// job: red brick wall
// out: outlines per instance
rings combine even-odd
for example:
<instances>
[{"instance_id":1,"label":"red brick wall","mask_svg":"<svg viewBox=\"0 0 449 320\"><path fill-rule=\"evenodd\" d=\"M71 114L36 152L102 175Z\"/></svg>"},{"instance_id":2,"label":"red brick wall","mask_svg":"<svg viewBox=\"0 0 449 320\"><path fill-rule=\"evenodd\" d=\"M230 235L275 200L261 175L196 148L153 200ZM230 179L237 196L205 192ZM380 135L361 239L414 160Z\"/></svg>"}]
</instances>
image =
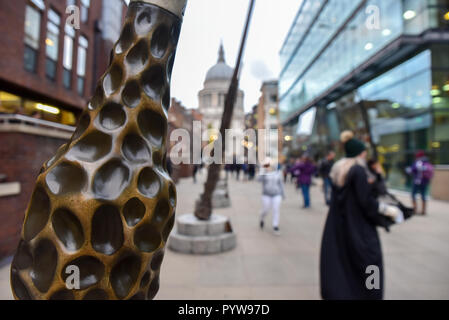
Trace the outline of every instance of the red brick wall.
<instances>
[{"instance_id":1,"label":"red brick wall","mask_svg":"<svg viewBox=\"0 0 449 320\"><path fill-rule=\"evenodd\" d=\"M66 140L53 138L20 133L10 133L0 132L0 172L8 176L8 182L19 182L21 185L21 192L18 196L0 197L0 259L12 255L16 249L18 242L26 208L29 202L34 186L35 181L44 162L51 158L60 145L64 144Z\"/></svg>"},{"instance_id":2,"label":"red brick wall","mask_svg":"<svg viewBox=\"0 0 449 320\"><path fill-rule=\"evenodd\" d=\"M2 30L2 44L0 48L0 84L3 90L7 89L15 94L27 96L33 99L57 105L80 109L84 108L92 94L92 82L98 80L93 78L94 60L94 43L95 35L94 31L95 21L101 18L102 1L96 0L91 2L88 23L81 23L81 29L76 31L73 55L74 63L72 71L72 90L65 89L62 83L63 65L62 67L64 36L64 25L68 16L65 14L66 0L45 0L46 10L42 12L40 39L40 45L36 75L25 70L23 61L24 51L24 28L25 10L28 0L15 0L13 1L0 1L0 30ZM49 8L57 11L61 18L59 45L59 56L55 83L45 77L45 43L47 28L47 12ZM89 41L86 71L86 84L84 97L78 96L76 85L76 69L78 38L82 33Z\"/></svg>"}]
</instances>

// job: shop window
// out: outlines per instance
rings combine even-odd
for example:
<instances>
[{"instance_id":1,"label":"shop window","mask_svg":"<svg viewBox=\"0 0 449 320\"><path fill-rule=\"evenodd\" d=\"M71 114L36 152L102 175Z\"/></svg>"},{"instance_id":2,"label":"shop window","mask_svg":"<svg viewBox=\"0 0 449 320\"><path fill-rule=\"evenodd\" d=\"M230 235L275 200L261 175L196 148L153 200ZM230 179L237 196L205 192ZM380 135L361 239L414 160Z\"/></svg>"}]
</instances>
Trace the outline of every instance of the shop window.
<instances>
[{"instance_id":1,"label":"shop window","mask_svg":"<svg viewBox=\"0 0 449 320\"><path fill-rule=\"evenodd\" d=\"M25 69L30 72L36 72L37 59L39 48L40 35L41 15L40 11L35 7L27 4L25 14L25 36L24 65Z\"/></svg>"},{"instance_id":2,"label":"shop window","mask_svg":"<svg viewBox=\"0 0 449 320\"><path fill-rule=\"evenodd\" d=\"M21 98L18 96L8 93L9 92L0 91L0 113L20 113L21 105Z\"/></svg>"},{"instance_id":3,"label":"shop window","mask_svg":"<svg viewBox=\"0 0 449 320\"><path fill-rule=\"evenodd\" d=\"M51 8L48 12L47 34L46 43L46 75L49 79L54 81L56 77L57 64L59 51L59 27L61 20L59 15L54 11Z\"/></svg>"}]
</instances>

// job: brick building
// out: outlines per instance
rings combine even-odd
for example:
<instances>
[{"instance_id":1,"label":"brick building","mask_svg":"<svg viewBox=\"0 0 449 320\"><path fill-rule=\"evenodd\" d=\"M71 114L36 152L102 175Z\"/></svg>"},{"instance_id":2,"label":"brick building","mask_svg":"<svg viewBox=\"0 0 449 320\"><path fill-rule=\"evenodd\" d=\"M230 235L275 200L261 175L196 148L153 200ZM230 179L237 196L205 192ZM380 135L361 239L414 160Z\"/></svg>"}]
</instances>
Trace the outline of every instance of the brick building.
<instances>
[{"instance_id":1,"label":"brick building","mask_svg":"<svg viewBox=\"0 0 449 320\"><path fill-rule=\"evenodd\" d=\"M13 1L0 1L0 28L2 32L2 46L0 46L0 221L0 259L12 254L16 248L25 211L33 189L35 179L43 162L49 159L59 146L68 140L73 132L76 121L92 95L99 77L103 74L107 67L113 43L118 39L122 22L126 11L126 5L123 0L15 0ZM79 29L71 17L79 11Z\"/></svg>"},{"instance_id":2,"label":"brick building","mask_svg":"<svg viewBox=\"0 0 449 320\"><path fill-rule=\"evenodd\" d=\"M202 114L198 110L185 108L182 103L174 98L172 98L170 108L168 114L168 142L170 140L169 153L174 145L180 143L184 144L183 148L190 149L190 159L184 159L182 164L178 165L172 165L173 170L172 177L176 182L181 178L191 177L193 169L193 139L201 139L201 136L197 137L194 136L193 123L197 120L201 128L201 122L203 118ZM188 131L190 140L182 140L182 142L178 142L170 141L171 133L177 129L184 129ZM202 143L206 144L207 142Z\"/></svg>"}]
</instances>

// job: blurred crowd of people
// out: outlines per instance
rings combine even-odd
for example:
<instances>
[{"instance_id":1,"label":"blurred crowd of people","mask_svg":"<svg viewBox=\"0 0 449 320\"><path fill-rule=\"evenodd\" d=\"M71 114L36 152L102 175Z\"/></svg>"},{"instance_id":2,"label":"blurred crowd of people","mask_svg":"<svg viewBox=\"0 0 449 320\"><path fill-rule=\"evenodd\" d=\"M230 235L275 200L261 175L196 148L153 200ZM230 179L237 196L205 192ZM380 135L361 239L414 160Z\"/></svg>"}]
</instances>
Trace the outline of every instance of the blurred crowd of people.
<instances>
[{"instance_id":1,"label":"blurred crowd of people","mask_svg":"<svg viewBox=\"0 0 449 320\"><path fill-rule=\"evenodd\" d=\"M283 184L290 180L301 190L304 210L311 207L310 189L314 176L322 179L324 199L329 208L322 239L320 259L320 274L321 294L324 299L382 299L384 294L384 277L382 251L377 228L382 227L389 233L391 226L402 223L417 213L426 216L426 196L428 187L433 176L433 167L423 151L417 152L415 162L406 170L413 180L412 194L413 208L407 207L388 191L381 163L376 159L368 159L368 152L365 143L355 138L351 131L346 131L341 134L341 142L346 156L336 161L336 152L332 150L316 164L306 152L301 158L291 160L285 163L282 169L275 167L268 160L261 169L259 179L262 183L262 209L260 215L260 228L264 229L264 220L268 212L272 210L272 225L274 234L280 235L279 225L281 201L285 197ZM377 282L372 286L367 286L367 271L377 267L378 273ZM418 213L417 194L422 197L422 210Z\"/></svg>"}]
</instances>

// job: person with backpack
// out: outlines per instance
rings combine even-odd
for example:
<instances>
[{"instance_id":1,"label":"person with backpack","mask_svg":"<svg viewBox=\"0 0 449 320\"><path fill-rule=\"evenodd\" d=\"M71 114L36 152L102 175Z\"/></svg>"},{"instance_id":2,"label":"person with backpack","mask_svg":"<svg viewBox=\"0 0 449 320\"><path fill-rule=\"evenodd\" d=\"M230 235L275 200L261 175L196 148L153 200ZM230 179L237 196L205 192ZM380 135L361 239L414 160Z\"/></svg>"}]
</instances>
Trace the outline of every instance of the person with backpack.
<instances>
[{"instance_id":1,"label":"person with backpack","mask_svg":"<svg viewBox=\"0 0 449 320\"><path fill-rule=\"evenodd\" d=\"M260 216L260 227L262 231L264 227L264 220L271 208L272 211L272 226L275 235L280 235L279 225L280 219L280 207L282 200L285 197L282 172L273 166L271 159L267 158L263 164L263 168L261 168L258 180L262 183L262 203L263 207Z\"/></svg>"},{"instance_id":2,"label":"person with backpack","mask_svg":"<svg viewBox=\"0 0 449 320\"><path fill-rule=\"evenodd\" d=\"M417 212L417 194L421 195L422 203L422 210L421 215L425 216L427 214L426 209L426 198L428 187L432 178L434 173L434 169L432 165L426 155L424 151L418 151L416 155L416 159L412 166L407 168L406 171L413 179L412 191L411 195L415 212Z\"/></svg>"}]
</instances>

